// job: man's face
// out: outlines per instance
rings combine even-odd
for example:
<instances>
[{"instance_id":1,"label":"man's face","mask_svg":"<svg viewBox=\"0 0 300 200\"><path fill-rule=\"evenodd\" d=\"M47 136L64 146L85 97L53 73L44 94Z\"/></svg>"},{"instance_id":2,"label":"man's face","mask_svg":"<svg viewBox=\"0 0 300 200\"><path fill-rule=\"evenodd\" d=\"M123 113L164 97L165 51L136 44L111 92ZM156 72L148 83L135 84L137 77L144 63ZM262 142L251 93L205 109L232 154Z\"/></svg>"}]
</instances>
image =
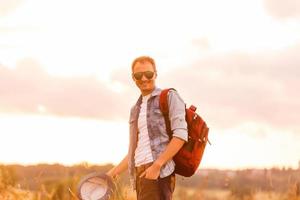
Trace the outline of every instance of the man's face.
<instances>
[{"instance_id":1,"label":"man's face","mask_svg":"<svg viewBox=\"0 0 300 200\"><path fill-rule=\"evenodd\" d=\"M134 67L132 77L135 82L137 86L141 91L142 95L144 95L144 96L149 94L154 90L155 86L156 73L153 66L150 62L137 62ZM151 75L153 72L153 77L151 77ZM136 76L135 78L135 74L140 76ZM141 75L142 73L142 77ZM148 75L148 79L147 77Z\"/></svg>"}]
</instances>

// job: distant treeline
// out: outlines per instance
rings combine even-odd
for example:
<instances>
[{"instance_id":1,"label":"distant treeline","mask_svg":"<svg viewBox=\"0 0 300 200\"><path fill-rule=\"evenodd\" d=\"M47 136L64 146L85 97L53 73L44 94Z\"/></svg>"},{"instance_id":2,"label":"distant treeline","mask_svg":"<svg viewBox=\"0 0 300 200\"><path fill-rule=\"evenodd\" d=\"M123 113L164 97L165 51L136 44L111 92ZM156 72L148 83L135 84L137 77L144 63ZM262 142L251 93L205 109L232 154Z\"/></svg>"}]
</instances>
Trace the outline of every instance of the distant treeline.
<instances>
[{"instance_id":1,"label":"distant treeline","mask_svg":"<svg viewBox=\"0 0 300 200\"><path fill-rule=\"evenodd\" d=\"M281 168L283 169L274 168L272 169L258 169L236 170L200 169L197 174L189 178L185 178L177 175L177 186L201 189L225 189L240 188L242 187L253 190L275 191L282 192L287 190L290 185L296 184L300 184L300 170L289 169ZM42 164L29 166L15 165L0 165L0 179L8 181L9 180L11 184L24 189L31 190L40 190L42 185L49 187L60 184L74 189L83 176L93 172L105 172L114 166L110 164L101 166L97 165L89 165L87 162L72 166L65 166L58 164L48 165L50 164ZM120 179L120 184L129 184L127 172Z\"/></svg>"},{"instance_id":2,"label":"distant treeline","mask_svg":"<svg viewBox=\"0 0 300 200\"><path fill-rule=\"evenodd\" d=\"M59 164L42 164L25 166L21 165L2 165L2 169L6 167L6 171L9 171L11 178L16 185L25 189L34 190L39 189L41 184L48 184L52 182L59 182L64 181L74 182L79 182L80 178L83 176L93 172L105 172L109 170L109 169L114 166L110 164L101 166L95 165L90 165L86 163L82 163L77 165L71 166L66 166ZM0 171L1 174L1 169Z\"/></svg>"},{"instance_id":3,"label":"distant treeline","mask_svg":"<svg viewBox=\"0 0 300 200\"><path fill-rule=\"evenodd\" d=\"M282 169L276 168L270 169L256 169L234 170L223 170L205 169L199 170L197 175L189 178L184 178L178 177L178 181L180 185L188 187L196 187L206 189L221 189L232 190L236 188L259 191L272 191L283 192L287 190L291 185L296 185L300 186L300 170L289 169L283 168Z\"/></svg>"}]
</instances>

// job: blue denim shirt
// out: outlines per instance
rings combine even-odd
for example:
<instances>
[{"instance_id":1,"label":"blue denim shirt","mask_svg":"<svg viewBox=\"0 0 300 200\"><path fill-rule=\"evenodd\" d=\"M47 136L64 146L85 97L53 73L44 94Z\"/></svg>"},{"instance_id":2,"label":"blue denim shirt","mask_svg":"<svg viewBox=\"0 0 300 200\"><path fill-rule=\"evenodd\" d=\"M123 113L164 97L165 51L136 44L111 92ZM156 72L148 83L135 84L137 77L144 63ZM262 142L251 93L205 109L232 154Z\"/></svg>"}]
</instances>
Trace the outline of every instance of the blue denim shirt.
<instances>
[{"instance_id":1,"label":"blue denim shirt","mask_svg":"<svg viewBox=\"0 0 300 200\"><path fill-rule=\"evenodd\" d=\"M150 97L147 103L147 127L150 141L150 145L154 161L164 152L169 142L169 137L167 133L164 118L161 111L159 107L159 100L161 89L155 88ZM180 138L186 142L188 138L187 128L187 124L185 120L185 103L181 98L176 91L170 90L168 95L169 113L169 117L173 136ZM142 101L142 96L140 96L137 102L131 109L129 122L130 132L130 139L128 156L128 164L130 179L132 184L135 189L135 167L134 156L135 150L137 146L138 132L138 128L137 123L141 105ZM161 178L168 176L173 173L175 168L175 164L173 160L170 160L161 168L160 175Z\"/></svg>"}]
</instances>

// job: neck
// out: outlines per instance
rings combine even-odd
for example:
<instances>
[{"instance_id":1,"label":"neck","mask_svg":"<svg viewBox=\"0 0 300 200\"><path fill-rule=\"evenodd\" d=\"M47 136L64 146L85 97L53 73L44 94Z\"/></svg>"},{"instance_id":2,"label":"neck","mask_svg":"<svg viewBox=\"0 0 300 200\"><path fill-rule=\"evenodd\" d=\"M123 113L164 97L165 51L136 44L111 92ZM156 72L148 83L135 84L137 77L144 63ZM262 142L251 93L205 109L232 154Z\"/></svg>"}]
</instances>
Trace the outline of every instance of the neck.
<instances>
[{"instance_id":1,"label":"neck","mask_svg":"<svg viewBox=\"0 0 300 200\"><path fill-rule=\"evenodd\" d=\"M146 96L150 94L154 91L155 88L151 89L153 90L141 91L142 96Z\"/></svg>"}]
</instances>

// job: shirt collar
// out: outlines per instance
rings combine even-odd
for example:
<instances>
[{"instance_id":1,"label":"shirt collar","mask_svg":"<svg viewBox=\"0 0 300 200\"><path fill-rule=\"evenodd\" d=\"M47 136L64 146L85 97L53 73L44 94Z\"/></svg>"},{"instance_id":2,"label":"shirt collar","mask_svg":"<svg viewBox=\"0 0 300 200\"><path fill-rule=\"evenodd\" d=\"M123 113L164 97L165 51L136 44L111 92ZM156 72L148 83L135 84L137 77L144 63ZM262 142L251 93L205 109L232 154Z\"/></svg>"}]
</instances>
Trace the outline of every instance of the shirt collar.
<instances>
[{"instance_id":1,"label":"shirt collar","mask_svg":"<svg viewBox=\"0 0 300 200\"><path fill-rule=\"evenodd\" d=\"M161 93L161 89L157 87L155 87L151 94L150 98L158 95ZM138 100L136 104L138 106L140 106L142 102L142 95L140 95Z\"/></svg>"},{"instance_id":2,"label":"shirt collar","mask_svg":"<svg viewBox=\"0 0 300 200\"><path fill-rule=\"evenodd\" d=\"M151 94L151 97L159 95L161 93L161 89L157 87L155 87L155 88Z\"/></svg>"}]
</instances>

